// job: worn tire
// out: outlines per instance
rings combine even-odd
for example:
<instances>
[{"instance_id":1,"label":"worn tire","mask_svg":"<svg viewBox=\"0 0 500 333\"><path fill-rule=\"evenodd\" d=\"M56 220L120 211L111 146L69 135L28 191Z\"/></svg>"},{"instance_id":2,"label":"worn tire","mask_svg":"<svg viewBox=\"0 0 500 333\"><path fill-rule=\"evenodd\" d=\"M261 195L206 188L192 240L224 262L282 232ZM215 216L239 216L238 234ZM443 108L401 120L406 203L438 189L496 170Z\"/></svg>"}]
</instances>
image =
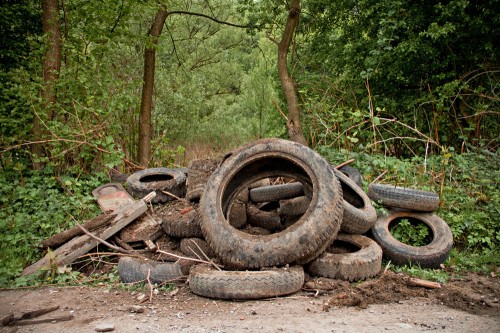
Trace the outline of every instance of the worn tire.
<instances>
[{"instance_id":1,"label":"worn tire","mask_svg":"<svg viewBox=\"0 0 500 333\"><path fill-rule=\"evenodd\" d=\"M355 183L360 187L362 187L362 175L360 171L356 168L349 165L345 165L341 167L338 170L348 177Z\"/></svg>"},{"instance_id":2,"label":"worn tire","mask_svg":"<svg viewBox=\"0 0 500 333\"><path fill-rule=\"evenodd\" d=\"M383 255L382 250L376 242L367 237L359 235L338 234L336 239L328 249L319 257L309 263L306 269L309 274L322 277L352 281L362 280L371 277L375 276L381 271L382 257ZM355 249L353 252L341 251L341 243L346 243Z\"/></svg>"},{"instance_id":3,"label":"worn tire","mask_svg":"<svg viewBox=\"0 0 500 333\"><path fill-rule=\"evenodd\" d=\"M192 292L198 295L211 298L222 299L238 299L242 300L251 299L259 299L287 295L298 291L302 288L304 281L304 272L302 266L296 266L285 268L257 271L218 271L211 267L204 265L197 265L191 269L189 277L189 286Z\"/></svg>"},{"instance_id":4,"label":"worn tire","mask_svg":"<svg viewBox=\"0 0 500 333\"><path fill-rule=\"evenodd\" d=\"M374 225L377 218L376 210L372 205L370 200L362 188L358 186L355 182L340 171L333 169L340 182L342 188L344 209L343 218L341 229L343 232L353 234L364 234Z\"/></svg>"},{"instance_id":5,"label":"worn tire","mask_svg":"<svg viewBox=\"0 0 500 333\"><path fill-rule=\"evenodd\" d=\"M272 232L280 231L280 230L284 229L279 214L276 209L274 210L268 211L264 209L261 209L255 205L249 204L246 209L248 224L252 226L266 229Z\"/></svg>"},{"instance_id":6,"label":"worn tire","mask_svg":"<svg viewBox=\"0 0 500 333\"><path fill-rule=\"evenodd\" d=\"M383 250L384 256L395 264L403 265L413 263L425 268L439 268L441 264L448 258L453 245L453 238L451 230L447 223L435 214L425 213L418 213L406 211L393 210L389 210L389 215L379 217L376 222L372 230L373 237ZM390 232L390 223L399 218L409 218L417 220L425 224L431 229L433 238L431 242L427 245L418 247L405 244L395 239Z\"/></svg>"},{"instance_id":7,"label":"worn tire","mask_svg":"<svg viewBox=\"0 0 500 333\"><path fill-rule=\"evenodd\" d=\"M146 260L141 258L127 257L121 257L118 263L118 272L121 281L125 283L132 283L146 281L149 271L149 279L151 283L162 283L168 281L175 280L183 277L180 264L169 262L160 262L152 260Z\"/></svg>"},{"instance_id":8,"label":"worn tire","mask_svg":"<svg viewBox=\"0 0 500 333\"><path fill-rule=\"evenodd\" d=\"M415 211L428 212L436 211L439 207L440 200L438 195L434 192L418 190L379 184L371 184L368 189L368 194L369 198L376 202L378 202L388 207L399 208Z\"/></svg>"},{"instance_id":9,"label":"worn tire","mask_svg":"<svg viewBox=\"0 0 500 333\"><path fill-rule=\"evenodd\" d=\"M300 182L289 183L276 185L263 186L250 189L249 194L249 200L255 203L260 203L273 201L277 201L283 199L291 198L299 196L304 195L304 188Z\"/></svg>"},{"instance_id":10,"label":"worn tire","mask_svg":"<svg viewBox=\"0 0 500 333\"><path fill-rule=\"evenodd\" d=\"M179 202L165 209L166 211L161 216L161 224L167 235L180 238L187 238L191 237L200 238L203 236L201 229L198 208L193 205Z\"/></svg>"},{"instance_id":11,"label":"worn tire","mask_svg":"<svg viewBox=\"0 0 500 333\"><path fill-rule=\"evenodd\" d=\"M131 194L137 198L142 198L154 190L157 194L152 200L153 203L162 203L176 199L162 191L166 191L171 193L178 197L184 197L186 189L186 175L181 169L159 168L150 168L135 172L127 178L126 183Z\"/></svg>"},{"instance_id":12,"label":"worn tire","mask_svg":"<svg viewBox=\"0 0 500 333\"><path fill-rule=\"evenodd\" d=\"M180 248L181 252L190 257L195 258L200 258L205 260L205 255L211 258L215 257L213 252L206 241L202 239L198 238L183 238L180 242Z\"/></svg>"},{"instance_id":13,"label":"worn tire","mask_svg":"<svg viewBox=\"0 0 500 333\"><path fill-rule=\"evenodd\" d=\"M339 230L343 215L341 187L328 163L319 155L308 147L294 142L278 139L263 139L248 145L227 157L217 170L211 176L200 203L201 227L206 240L219 258L230 267L243 268L254 268L278 266L295 263L301 264L312 260L322 252L334 238ZM301 182L304 187L308 187L312 193L310 209L292 226L280 232L263 236L249 235L230 226L224 214L231 199L238 191L259 179L277 176L289 177Z\"/></svg>"}]
</instances>

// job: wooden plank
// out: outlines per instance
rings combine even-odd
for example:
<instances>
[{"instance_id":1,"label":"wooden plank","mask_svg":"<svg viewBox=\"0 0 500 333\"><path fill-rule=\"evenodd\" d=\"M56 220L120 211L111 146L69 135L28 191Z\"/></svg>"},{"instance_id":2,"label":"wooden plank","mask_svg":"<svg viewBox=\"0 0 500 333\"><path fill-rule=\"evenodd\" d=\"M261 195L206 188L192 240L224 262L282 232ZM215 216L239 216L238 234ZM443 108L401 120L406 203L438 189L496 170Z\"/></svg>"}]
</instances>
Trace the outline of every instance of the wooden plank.
<instances>
[{"instance_id":1,"label":"wooden plank","mask_svg":"<svg viewBox=\"0 0 500 333\"><path fill-rule=\"evenodd\" d=\"M144 200L139 200L128 205L122 206L115 211L116 217L110 222L109 227L94 232L95 236L104 240L109 238L129 224L141 215L147 210L147 206ZM62 266L70 264L83 255L98 245L98 241L87 235L83 235L73 239L52 252L56 259L55 265ZM24 269L22 275L28 275L36 273L40 269L49 265L45 257Z\"/></svg>"}]
</instances>

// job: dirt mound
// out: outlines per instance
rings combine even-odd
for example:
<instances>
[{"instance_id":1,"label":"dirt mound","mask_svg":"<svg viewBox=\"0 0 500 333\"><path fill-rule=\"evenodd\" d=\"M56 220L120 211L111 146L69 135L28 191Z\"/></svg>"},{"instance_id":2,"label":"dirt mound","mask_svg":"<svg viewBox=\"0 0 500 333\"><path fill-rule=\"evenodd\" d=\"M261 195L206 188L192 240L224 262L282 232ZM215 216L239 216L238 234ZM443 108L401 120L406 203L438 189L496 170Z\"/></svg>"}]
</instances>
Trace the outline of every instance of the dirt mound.
<instances>
[{"instance_id":1,"label":"dirt mound","mask_svg":"<svg viewBox=\"0 0 500 333\"><path fill-rule=\"evenodd\" d=\"M328 290L331 296L324 304L324 311L328 310L333 306L341 307L343 306L365 308L372 304L400 303L407 300L424 299L456 309L480 315L500 316L500 279L492 278L469 272L465 277L453 279L435 290L412 285L407 275L387 271L378 278L355 285L335 280L323 279L312 280L305 284L306 290Z\"/></svg>"}]
</instances>

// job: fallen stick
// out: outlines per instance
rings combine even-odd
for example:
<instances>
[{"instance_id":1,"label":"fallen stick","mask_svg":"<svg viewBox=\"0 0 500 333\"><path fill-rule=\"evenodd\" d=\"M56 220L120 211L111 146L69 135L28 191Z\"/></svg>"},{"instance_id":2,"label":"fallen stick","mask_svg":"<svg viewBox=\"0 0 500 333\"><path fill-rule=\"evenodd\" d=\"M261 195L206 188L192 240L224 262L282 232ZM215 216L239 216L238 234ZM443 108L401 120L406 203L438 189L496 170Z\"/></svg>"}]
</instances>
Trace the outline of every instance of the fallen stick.
<instances>
[{"instance_id":1,"label":"fallen stick","mask_svg":"<svg viewBox=\"0 0 500 333\"><path fill-rule=\"evenodd\" d=\"M54 235L49 238L42 241L42 246L47 247L54 248L64 243L73 238L84 234L78 226L75 226L70 229L64 231L60 233ZM109 223L116 216L112 214L103 214L91 220L84 223L83 226L88 230L92 231Z\"/></svg>"},{"instance_id":2,"label":"fallen stick","mask_svg":"<svg viewBox=\"0 0 500 333\"><path fill-rule=\"evenodd\" d=\"M64 321L68 321L74 318L74 316L72 315L63 315L65 316L61 316L43 319L27 320L18 321L13 324L13 325L20 326L31 325L35 324L48 323L52 323Z\"/></svg>"},{"instance_id":3,"label":"fallen stick","mask_svg":"<svg viewBox=\"0 0 500 333\"><path fill-rule=\"evenodd\" d=\"M441 284L439 283L421 279L415 278L410 278L409 277L408 282L410 285L424 287L428 288L433 289L441 288Z\"/></svg>"},{"instance_id":4,"label":"fallen stick","mask_svg":"<svg viewBox=\"0 0 500 333\"><path fill-rule=\"evenodd\" d=\"M355 159L351 159L349 160L348 160L336 166L335 165L335 169L340 169L342 167L355 161Z\"/></svg>"},{"instance_id":5,"label":"fallen stick","mask_svg":"<svg viewBox=\"0 0 500 333\"><path fill-rule=\"evenodd\" d=\"M52 306L54 307L50 307L32 311L24 313L19 317L16 317L12 314L8 315L1 320L1 325L4 326L13 325L21 321L35 318L51 312L55 311L60 308L58 307L60 306ZM16 325L20 325L22 324L18 324Z\"/></svg>"},{"instance_id":6,"label":"fallen stick","mask_svg":"<svg viewBox=\"0 0 500 333\"><path fill-rule=\"evenodd\" d=\"M93 238L99 242L119 252L126 254L131 254L132 252L133 251L126 250L120 247L116 246L115 246L104 240L96 236L87 230L81 225L77 225L84 233L92 238Z\"/></svg>"}]
</instances>

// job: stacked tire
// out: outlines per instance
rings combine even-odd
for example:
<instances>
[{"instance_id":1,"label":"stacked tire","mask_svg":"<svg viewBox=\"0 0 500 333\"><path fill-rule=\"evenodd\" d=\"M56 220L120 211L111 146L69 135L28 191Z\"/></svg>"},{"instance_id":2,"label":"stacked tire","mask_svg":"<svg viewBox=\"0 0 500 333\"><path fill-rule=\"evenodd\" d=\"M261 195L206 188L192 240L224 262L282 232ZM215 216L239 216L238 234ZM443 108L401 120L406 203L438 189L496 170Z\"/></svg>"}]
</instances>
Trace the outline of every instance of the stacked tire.
<instances>
[{"instance_id":1,"label":"stacked tire","mask_svg":"<svg viewBox=\"0 0 500 333\"><path fill-rule=\"evenodd\" d=\"M438 268L449 257L453 244L453 238L451 230L445 221L435 214L440 204L439 196L435 193L431 192L379 184L369 185L368 194L370 198L388 208L388 214L379 216L372 230L373 237L382 248L385 257L393 263L398 265L415 264L423 268ZM414 246L398 241L391 233L392 227L403 219L425 224L430 230L432 234L431 242L423 246Z\"/></svg>"}]
</instances>

